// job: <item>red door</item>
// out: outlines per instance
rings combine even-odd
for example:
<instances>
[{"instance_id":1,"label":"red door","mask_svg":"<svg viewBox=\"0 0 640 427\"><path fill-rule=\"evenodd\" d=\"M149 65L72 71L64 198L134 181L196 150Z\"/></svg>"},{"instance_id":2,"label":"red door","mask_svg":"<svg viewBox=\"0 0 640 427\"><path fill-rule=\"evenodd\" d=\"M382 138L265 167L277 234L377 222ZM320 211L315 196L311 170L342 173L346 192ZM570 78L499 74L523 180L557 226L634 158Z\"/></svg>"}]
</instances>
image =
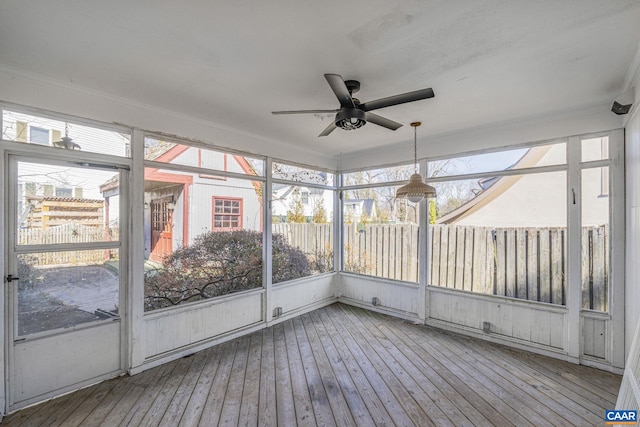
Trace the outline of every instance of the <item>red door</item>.
<instances>
[{"instance_id":1,"label":"red door","mask_svg":"<svg viewBox=\"0 0 640 427\"><path fill-rule=\"evenodd\" d=\"M172 203L172 197L157 199L151 201L151 250L150 259L154 261L161 262L164 257L172 253L172 216L173 210L169 208Z\"/></svg>"}]
</instances>

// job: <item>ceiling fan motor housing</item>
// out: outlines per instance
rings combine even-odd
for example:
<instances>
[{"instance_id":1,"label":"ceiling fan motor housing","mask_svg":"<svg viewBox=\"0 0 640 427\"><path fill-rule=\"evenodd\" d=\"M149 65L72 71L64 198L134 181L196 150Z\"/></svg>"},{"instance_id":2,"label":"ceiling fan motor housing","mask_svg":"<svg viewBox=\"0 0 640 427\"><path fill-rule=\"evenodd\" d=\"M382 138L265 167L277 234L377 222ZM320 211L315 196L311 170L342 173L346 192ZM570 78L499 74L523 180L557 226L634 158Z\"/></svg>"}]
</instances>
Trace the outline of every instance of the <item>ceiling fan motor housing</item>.
<instances>
[{"instance_id":1,"label":"ceiling fan motor housing","mask_svg":"<svg viewBox=\"0 0 640 427\"><path fill-rule=\"evenodd\" d=\"M335 125L340 128L346 130L352 130L360 128L366 124L366 113L362 110L355 108L343 108L336 114L335 121Z\"/></svg>"}]
</instances>

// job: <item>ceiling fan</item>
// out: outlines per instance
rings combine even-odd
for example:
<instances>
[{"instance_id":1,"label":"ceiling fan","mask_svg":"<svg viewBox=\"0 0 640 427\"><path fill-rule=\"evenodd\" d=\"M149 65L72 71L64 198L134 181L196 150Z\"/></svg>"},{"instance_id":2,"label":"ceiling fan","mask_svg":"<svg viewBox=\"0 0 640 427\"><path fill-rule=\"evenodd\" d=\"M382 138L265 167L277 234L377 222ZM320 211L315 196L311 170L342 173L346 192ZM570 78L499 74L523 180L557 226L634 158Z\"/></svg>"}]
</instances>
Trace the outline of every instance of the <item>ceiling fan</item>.
<instances>
[{"instance_id":1,"label":"ceiling fan","mask_svg":"<svg viewBox=\"0 0 640 427\"><path fill-rule=\"evenodd\" d=\"M420 100L435 97L432 88L428 88L383 98L368 102L362 103L352 95L360 90L360 82L355 80L345 80L338 74L323 74L341 104L339 109L325 110L311 110L277 111L271 113L275 115L288 114L329 113L336 113L335 119L319 136L327 136L337 127L346 130L353 130L361 127L370 122L394 131L403 125L402 124L370 112L370 111L391 106Z\"/></svg>"}]
</instances>

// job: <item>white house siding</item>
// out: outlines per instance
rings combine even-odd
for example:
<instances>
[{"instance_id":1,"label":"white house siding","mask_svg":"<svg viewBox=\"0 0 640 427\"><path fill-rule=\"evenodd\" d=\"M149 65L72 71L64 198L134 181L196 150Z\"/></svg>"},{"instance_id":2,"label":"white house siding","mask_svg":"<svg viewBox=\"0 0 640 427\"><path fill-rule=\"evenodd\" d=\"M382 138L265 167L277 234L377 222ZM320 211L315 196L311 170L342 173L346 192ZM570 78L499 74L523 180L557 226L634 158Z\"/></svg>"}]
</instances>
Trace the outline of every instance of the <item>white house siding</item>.
<instances>
[{"instance_id":1,"label":"white house siding","mask_svg":"<svg viewBox=\"0 0 640 427\"><path fill-rule=\"evenodd\" d=\"M116 132L104 130L76 124L70 123L68 136L72 138L73 142L80 146L81 151L90 152L120 156L124 156L128 155L130 141L129 136ZM2 138L6 140L25 142L29 141L29 130L31 126L49 130L49 145L65 136L65 122L20 113L5 111L3 115L3 123ZM18 126L17 122L25 123L27 126L25 133L17 136Z\"/></svg>"},{"instance_id":2,"label":"white house siding","mask_svg":"<svg viewBox=\"0 0 640 427\"><path fill-rule=\"evenodd\" d=\"M191 215L189 224L190 232L190 242L192 242L194 237L212 229L213 197L222 197L241 198L243 202L243 206L242 210L243 214L242 223L244 229L259 231L261 223L260 219L262 213L256 190L251 181L231 178L224 180L211 179L194 176L194 181L191 187L191 199L189 203Z\"/></svg>"},{"instance_id":3,"label":"white house siding","mask_svg":"<svg viewBox=\"0 0 640 427\"><path fill-rule=\"evenodd\" d=\"M223 171L247 174L246 170L239 164L234 155L194 147L190 147L168 162L174 164L201 167L212 169L211 173L203 174L197 174L186 172L170 172L179 175L192 177L193 182L188 187L188 235L187 244L191 244L197 236L213 229L213 197L219 197L242 198L242 210L243 214L242 223L244 229L260 231L262 210L259 198L252 181L243 179L217 176L214 169ZM174 249L184 245L184 197L183 184L167 183L167 187L146 193L145 201L149 203L153 199L172 195L175 207L173 214L173 231L172 236ZM149 255L151 239L149 226L150 222L150 209L146 209L145 214L145 253Z\"/></svg>"},{"instance_id":4,"label":"white house siding","mask_svg":"<svg viewBox=\"0 0 640 427\"><path fill-rule=\"evenodd\" d=\"M329 221L333 215L333 190L318 190L303 186L299 186L298 188L302 194L302 192L309 192L309 202L305 204L303 202L303 214L307 217L312 217L316 206L319 200L323 200L325 210ZM272 216L286 216L291 207L294 197L293 191L290 191L291 187L287 186L275 191L274 192L272 207ZM313 194L314 191L321 191L321 194Z\"/></svg>"}]
</instances>

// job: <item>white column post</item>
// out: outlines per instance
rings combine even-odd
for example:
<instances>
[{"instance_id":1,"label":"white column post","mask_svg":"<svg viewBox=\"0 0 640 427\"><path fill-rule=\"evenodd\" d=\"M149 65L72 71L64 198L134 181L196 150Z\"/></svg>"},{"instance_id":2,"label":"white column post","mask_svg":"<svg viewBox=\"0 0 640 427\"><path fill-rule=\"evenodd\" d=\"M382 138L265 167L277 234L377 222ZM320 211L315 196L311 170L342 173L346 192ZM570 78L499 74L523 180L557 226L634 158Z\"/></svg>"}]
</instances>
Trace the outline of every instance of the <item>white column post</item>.
<instances>
[{"instance_id":1,"label":"white column post","mask_svg":"<svg viewBox=\"0 0 640 427\"><path fill-rule=\"evenodd\" d=\"M263 243L263 287L266 289L263 300L264 306L264 319L268 324L273 318L273 310L272 285L273 272L272 259L273 250L272 245L272 160L269 156L265 162L266 179L263 190L263 210L262 214L264 218Z\"/></svg>"},{"instance_id":2,"label":"white column post","mask_svg":"<svg viewBox=\"0 0 640 427\"><path fill-rule=\"evenodd\" d=\"M128 369L139 366L144 362L143 336L144 332L143 324L144 306L144 223L144 133L140 130L134 128L131 139L132 165L130 173L130 182L120 182L121 186L130 185L128 204L122 203L129 206L129 249L130 253L128 270L130 279L126 285L127 307L124 318L127 323L129 364Z\"/></svg>"},{"instance_id":3,"label":"white column post","mask_svg":"<svg viewBox=\"0 0 640 427\"><path fill-rule=\"evenodd\" d=\"M418 222L419 226L418 257L418 284L419 288L418 307L417 315L423 321L427 321L428 313L429 295L427 291L428 264L429 250L428 245L429 209L428 205L429 201L426 197L419 205L419 218ZM420 172L423 178L426 182L427 171L427 160L423 159L419 161L420 168Z\"/></svg>"},{"instance_id":4,"label":"white column post","mask_svg":"<svg viewBox=\"0 0 640 427\"><path fill-rule=\"evenodd\" d=\"M579 137L569 137L567 144L568 174L567 179L567 234L566 238L567 246L567 293L566 300L567 314L565 322L565 348L571 361L578 363L581 350L581 323L580 314L582 303L581 274L581 232L582 228L581 221L581 171L580 167L581 153L581 141Z\"/></svg>"}]
</instances>

